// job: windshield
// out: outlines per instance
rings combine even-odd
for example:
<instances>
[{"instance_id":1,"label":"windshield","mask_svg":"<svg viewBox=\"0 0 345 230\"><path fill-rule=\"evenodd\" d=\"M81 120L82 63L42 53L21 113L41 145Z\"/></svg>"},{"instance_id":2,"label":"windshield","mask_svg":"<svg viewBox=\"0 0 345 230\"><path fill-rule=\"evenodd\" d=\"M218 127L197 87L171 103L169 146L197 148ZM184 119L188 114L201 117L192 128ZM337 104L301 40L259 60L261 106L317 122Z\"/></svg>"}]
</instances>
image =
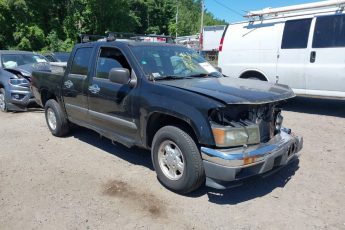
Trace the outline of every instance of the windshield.
<instances>
[{"instance_id":1,"label":"windshield","mask_svg":"<svg viewBox=\"0 0 345 230\"><path fill-rule=\"evenodd\" d=\"M214 67L193 50L182 47L176 46L133 46L134 55L135 55L145 73L149 76L150 79L160 80L171 79L197 78L198 77L220 77L223 75L217 71Z\"/></svg>"},{"instance_id":2,"label":"windshield","mask_svg":"<svg viewBox=\"0 0 345 230\"><path fill-rule=\"evenodd\" d=\"M56 53L55 55L56 59L60 62L68 62L68 61L70 54L68 53Z\"/></svg>"},{"instance_id":3,"label":"windshield","mask_svg":"<svg viewBox=\"0 0 345 230\"><path fill-rule=\"evenodd\" d=\"M14 68L18 66L29 64L40 63L45 63L47 62L46 58L41 55L35 54L3 54L1 57L1 61L4 68Z\"/></svg>"}]
</instances>

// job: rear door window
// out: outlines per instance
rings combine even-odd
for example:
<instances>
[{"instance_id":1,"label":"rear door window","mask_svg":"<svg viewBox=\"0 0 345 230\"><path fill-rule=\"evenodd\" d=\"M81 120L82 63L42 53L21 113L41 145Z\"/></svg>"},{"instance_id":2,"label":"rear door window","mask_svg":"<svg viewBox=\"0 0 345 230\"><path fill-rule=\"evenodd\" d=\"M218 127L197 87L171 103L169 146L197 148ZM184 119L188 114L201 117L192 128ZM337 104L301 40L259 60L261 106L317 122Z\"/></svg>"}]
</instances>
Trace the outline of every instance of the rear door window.
<instances>
[{"instance_id":1,"label":"rear door window","mask_svg":"<svg viewBox=\"0 0 345 230\"><path fill-rule=\"evenodd\" d=\"M303 49L307 48L308 44L308 40L311 23L312 19L302 19L300 20L294 20L286 21L285 25L284 30L281 48L284 49Z\"/></svg>"},{"instance_id":2,"label":"rear door window","mask_svg":"<svg viewBox=\"0 0 345 230\"><path fill-rule=\"evenodd\" d=\"M76 52L72 65L70 73L73 74L86 76L88 74L90 61L93 48L79 48Z\"/></svg>"},{"instance_id":3,"label":"rear door window","mask_svg":"<svg viewBox=\"0 0 345 230\"><path fill-rule=\"evenodd\" d=\"M341 47L345 47L345 15L337 15L333 16L325 16L319 17L316 19L316 23L314 33L313 44L312 48L326 48Z\"/></svg>"}]
</instances>

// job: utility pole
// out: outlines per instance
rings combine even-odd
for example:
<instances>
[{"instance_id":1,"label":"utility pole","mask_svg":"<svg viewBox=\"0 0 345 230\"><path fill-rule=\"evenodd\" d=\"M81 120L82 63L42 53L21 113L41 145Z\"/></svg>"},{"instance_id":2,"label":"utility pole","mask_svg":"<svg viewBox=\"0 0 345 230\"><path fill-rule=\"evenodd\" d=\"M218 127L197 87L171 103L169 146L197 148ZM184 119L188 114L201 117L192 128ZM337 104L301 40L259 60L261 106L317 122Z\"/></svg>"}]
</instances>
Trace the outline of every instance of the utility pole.
<instances>
[{"instance_id":1,"label":"utility pole","mask_svg":"<svg viewBox=\"0 0 345 230\"><path fill-rule=\"evenodd\" d=\"M204 22L203 24L204 20L204 12L205 8L204 10L205 5L204 4L204 0L201 0L201 5L202 3L201 10L202 10L201 15L201 20L200 33L200 37L201 35L203 30Z\"/></svg>"},{"instance_id":2,"label":"utility pole","mask_svg":"<svg viewBox=\"0 0 345 230\"><path fill-rule=\"evenodd\" d=\"M178 0L176 0L176 26L175 30L176 34L175 33L175 38L177 38L178 34L178 24L179 10Z\"/></svg>"}]
</instances>

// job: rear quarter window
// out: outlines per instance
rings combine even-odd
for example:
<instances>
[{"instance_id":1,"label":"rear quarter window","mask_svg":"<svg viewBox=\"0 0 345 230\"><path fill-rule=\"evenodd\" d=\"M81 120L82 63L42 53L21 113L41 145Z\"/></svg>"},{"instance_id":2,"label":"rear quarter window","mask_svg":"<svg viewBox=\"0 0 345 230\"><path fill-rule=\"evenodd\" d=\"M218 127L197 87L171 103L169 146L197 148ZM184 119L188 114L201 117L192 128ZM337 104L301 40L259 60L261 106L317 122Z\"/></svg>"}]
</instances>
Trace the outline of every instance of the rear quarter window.
<instances>
[{"instance_id":1,"label":"rear quarter window","mask_svg":"<svg viewBox=\"0 0 345 230\"><path fill-rule=\"evenodd\" d=\"M333 16L326 16L318 17L316 20L313 42L313 48L324 48L341 47L345 47L345 15L337 15Z\"/></svg>"}]
</instances>

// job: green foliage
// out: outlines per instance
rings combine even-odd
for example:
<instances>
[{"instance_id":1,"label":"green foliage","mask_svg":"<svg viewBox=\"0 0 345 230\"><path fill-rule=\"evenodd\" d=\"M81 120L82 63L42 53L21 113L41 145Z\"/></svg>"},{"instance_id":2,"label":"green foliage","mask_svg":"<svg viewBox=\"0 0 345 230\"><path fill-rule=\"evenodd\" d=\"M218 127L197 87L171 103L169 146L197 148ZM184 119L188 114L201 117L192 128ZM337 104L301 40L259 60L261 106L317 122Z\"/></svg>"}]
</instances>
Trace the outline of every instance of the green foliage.
<instances>
[{"instance_id":1,"label":"green foliage","mask_svg":"<svg viewBox=\"0 0 345 230\"><path fill-rule=\"evenodd\" d=\"M194 34L199 32L200 28L201 5L200 0L43 0L0 0L0 49L13 47L18 49L40 51L70 51L78 40L80 33L99 34L104 34L109 31L124 32L131 32L143 34L148 33L165 34L174 36L177 29L178 36ZM225 22L216 19L211 13L205 12L204 23L208 25L225 24ZM177 26L175 19L177 3L179 7L179 20Z\"/></svg>"},{"instance_id":2,"label":"green foliage","mask_svg":"<svg viewBox=\"0 0 345 230\"><path fill-rule=\"evenodd\" d=\"M17 48L21 50L26 50L31 51L29 50L37 51L41 49L45 44L45 36L43 30L38 27L37 25L27 26L23 24L22 24L18 27L18 31L17 31L13 34L14 38L14 40L18 42Z\"/></svg>"},{"instance_id":3,"label":"green foliage","mask_svg":"<svg viewBox=\"0 0 345 230\"><path fill-rule=\"evenodd\" d=\"M11 17L10 10L5 0L0 0L0 26L1 30L0 37L0 49L4 49L7 45L8 43L7 41L11 39L12 34L12 30L11 26L12 22Z\"/></svg>"}]
</instances>

